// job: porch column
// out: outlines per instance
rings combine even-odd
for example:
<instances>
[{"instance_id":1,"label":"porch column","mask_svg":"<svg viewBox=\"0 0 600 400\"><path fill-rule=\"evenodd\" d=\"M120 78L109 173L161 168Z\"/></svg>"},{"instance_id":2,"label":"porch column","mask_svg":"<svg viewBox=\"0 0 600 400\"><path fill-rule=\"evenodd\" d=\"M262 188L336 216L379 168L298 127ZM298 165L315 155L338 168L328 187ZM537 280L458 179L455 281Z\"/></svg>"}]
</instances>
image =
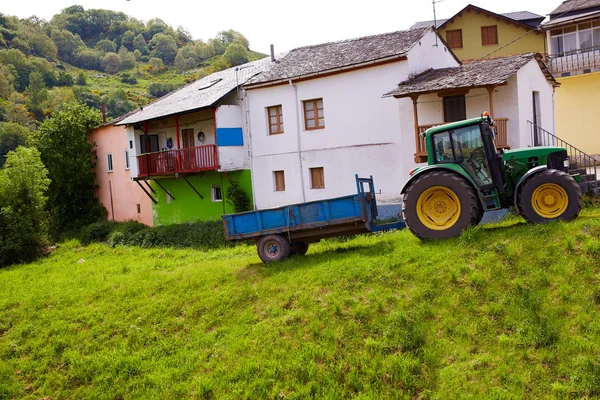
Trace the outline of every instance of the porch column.
<instances>
[{"instance_id":1,"label":"porch column","mask_svg":"<svg viewBox=\"0 0 600 400\"><path fill-rule=\"evenodd\" d=\"M181 151L180 140L179 127L178 120L178 116L176 115L173 117L176 131L177 152L177 157L176 155L177 161L177 172L181 171L181 154L180 149Z\"/></svg>"},{"instance_id":2,"label":"porch column","mask_svg":"<svg viewBox=\"0 0 600 400\"><path fill-rule=\"evenodd\" d=\"M494 111L493 92L496 86L489 86L485 88L487 89L489 96L489 113L491 118L493 119L494 117Z\"/></svg>"}]
</instances>

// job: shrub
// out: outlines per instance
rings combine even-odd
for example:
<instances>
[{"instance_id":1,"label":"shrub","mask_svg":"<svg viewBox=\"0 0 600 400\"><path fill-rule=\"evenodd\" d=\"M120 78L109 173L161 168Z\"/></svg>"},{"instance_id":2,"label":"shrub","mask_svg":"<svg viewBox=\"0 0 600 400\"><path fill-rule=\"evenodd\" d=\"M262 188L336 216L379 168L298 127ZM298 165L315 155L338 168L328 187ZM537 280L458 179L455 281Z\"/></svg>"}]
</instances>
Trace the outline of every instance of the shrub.
<instances>
[{"instance_id":1,"label":"shrub","mask_svg":"<svg viewBox=\"0 0 600 400\"><path fill-rule=\"evenodd\" d=\"M80 242L85 245L95 242L105 242L107 241L112 244L111 240L114 234L118 234L123 238L130 237L141 230L148 228L147 226L136 221L119 222L111 221L102 221L100 222L93 223L83 228L79 236Z\"/></svg>"},{"instance_id":2,"label":"shrub","mask_svg":"<svg viewBox=\"0 0 600 400\"><path fill-rule=\"evenodd\" d=\"M227 187L226 192L226 200L234 209L235 213L241 212L248 211L250 207L250 200L248 196L244 190L240 186L237 182L232 182L230 186Z\"/></svg>"},{"instance_id":3,"label":"shrub","mask_svg":"<svg viewBox=\"0 0 600 400\"><path fill-rule=\"evenodd\" d=\"M19 147L14 151L9 152L5 166L0 172L0 266L9 265L15 263L32 261L42 254L46 245L47 225L47 219L44 210L46 199L45 193L50 183L47 177L48 173L41 160L39 151L32 148Z\"/></svg>"},{"instance_id":4,"label":"shrub","mask_svg":"<svg viewBox=\"0 0 600 400\"><path fill-rule=\"evenodd\" d=\"M121 72L120 79L122 83L131 84L136 84L139 82L134 74L126 73L122 73Z\"/></svg>"},{"instance_id":5,"label":"shrub","mask_svg":"<svg viewBox=\"0 0 600 400\"><path fill-rule=\"evenodd\" d=\"M161 97L167 94L175 89L175 87L173 83L166 82L164 83L155 82L150 84L147 88L148 93L150 96L157 97L155 98Z\"/></svg>"}]
</instances>

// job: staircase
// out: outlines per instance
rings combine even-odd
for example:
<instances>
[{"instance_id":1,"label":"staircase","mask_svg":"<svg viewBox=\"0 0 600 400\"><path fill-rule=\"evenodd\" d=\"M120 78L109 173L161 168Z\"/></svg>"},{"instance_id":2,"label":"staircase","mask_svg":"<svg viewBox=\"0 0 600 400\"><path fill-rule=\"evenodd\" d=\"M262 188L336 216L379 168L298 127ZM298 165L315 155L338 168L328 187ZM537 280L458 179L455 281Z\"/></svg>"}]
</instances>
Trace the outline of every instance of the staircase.
<instances>
[{"instance_id":1,"label":"staircase","mask_svg":"<svg viewBox=\"0 0 600 400\"><path fill-rule=\"evenodd\" d=\"M588 193L594 195L600 195L600 182L598 178L598 161L593 157L568 143L530 121L528 121L531 134L531 143L535 146L556 146L566 148L570 161L569 174L580 174L582 178L580 185L583 193Z\"/></svg>"}]
</instances>

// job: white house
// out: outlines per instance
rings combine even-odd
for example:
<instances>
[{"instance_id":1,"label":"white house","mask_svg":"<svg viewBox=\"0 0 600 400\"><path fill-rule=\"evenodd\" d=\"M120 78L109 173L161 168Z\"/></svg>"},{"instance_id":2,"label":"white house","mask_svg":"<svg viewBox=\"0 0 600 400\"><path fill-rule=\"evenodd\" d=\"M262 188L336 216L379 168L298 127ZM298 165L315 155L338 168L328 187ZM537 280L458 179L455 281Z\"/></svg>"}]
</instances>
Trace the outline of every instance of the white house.
<instances>
[{"instance_id":1,"label":"white house","mask_svg":"<svg viewBox=\"0 0 600 400\"><path fill-rule=\"evenodd\" d=\"M424 144L419 138L419 133L432 126L480 115L489 110L498 123L497 145L502 148L523 147L530 144L532 135L527 120L537 120L539 125L551 129L553 125L553 91L556 83L537 54L528 54L461 64L432 28L421 28L311 46L294 49L244 86L249 114L252 177L255 207L260 209L351 194L356 190L354 175L373 176L380 203L400 203L400 191L411 169L426 160ZM397 97L398 101L385 97Z\"/></svg>"},{"instance_id":2,"label":"white house","mask_svg":"<svg viewBox=\"0 0 600 400\"><path fill-rule=\"evenodd\" d=\"M412 157L405 157L406 149L414 147L412 135L403 134L398 102L381 97L392 87L414 75L432 68L457 67L459 63L440 37L430 28L389 33L294 49L244 86L249 117L254 203L259 209L350 194L356 191L354 174L365 176L373 175L381 202L398 203L402 185L414 163ZM407 123L412 127L412 119Z\"/></svg>"}]
</instances>

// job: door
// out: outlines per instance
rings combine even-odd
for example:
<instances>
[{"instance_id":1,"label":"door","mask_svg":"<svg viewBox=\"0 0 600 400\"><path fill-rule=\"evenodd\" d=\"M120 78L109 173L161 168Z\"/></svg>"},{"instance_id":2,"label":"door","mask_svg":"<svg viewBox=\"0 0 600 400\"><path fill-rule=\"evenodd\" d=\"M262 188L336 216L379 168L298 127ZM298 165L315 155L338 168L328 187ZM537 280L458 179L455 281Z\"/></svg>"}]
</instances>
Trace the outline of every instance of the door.
<instances>
[{"instance_id":1,"label":"door","mask_svg":"<svg viewBox=\"0 0 600 400\"><path fill-rule=\"evenodd\" d=\"M444 121L446 123L464 120L466 119L466 101L464 95L457 96L449 96L443 98L444 112Z\"/></svg>"},{"instance_id":2,"label":"door","mask_svg":"<svg viewBox=\"0 0 600 400\"><path fill-rule=\"evenodd\" d=\"M195 145L194 129L182 129L181 132L183 144L183 151L181 151L181 161L183 170L193 170L198 169Z\"/></svg>"},{"instance_id":3,"label":"door","mask_svg":"<svg viewBox=\"0 0 600 400\"><path fill-rule=\"evenodd\" d=\"M147 153L158 152L159 150L159 146L158 135L141 135L140 138L140 150L141 154Z\"/></svg>"},{"instance_id":4,"label":"door","mask_svg":"<svg viewBox=\"0 0 600 400\"><path fill-rule=\"evenodd\" d=\"M540 146L544 145L543 140L542 133L540 129L541 127L541 109L539 92L535 91L532 94L533 111L532 120L534 125L533 128L533 136L534 146ZM550 143L546 143L545 145L550 145Z\"/></svg>"}]
</instances>

